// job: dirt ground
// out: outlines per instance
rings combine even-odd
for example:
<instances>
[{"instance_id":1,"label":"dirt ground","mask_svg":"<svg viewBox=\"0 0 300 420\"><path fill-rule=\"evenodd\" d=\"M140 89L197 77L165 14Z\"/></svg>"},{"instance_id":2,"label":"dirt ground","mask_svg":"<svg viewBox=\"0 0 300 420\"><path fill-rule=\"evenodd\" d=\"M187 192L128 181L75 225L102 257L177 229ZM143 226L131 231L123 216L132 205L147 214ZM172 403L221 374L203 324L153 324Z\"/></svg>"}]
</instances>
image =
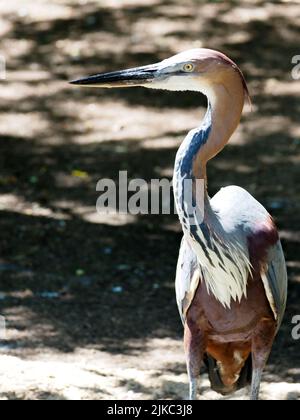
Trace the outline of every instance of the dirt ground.
<instances>
[{"instance_id":1,"label":"dirt ground","mask_svg":"<svg viewBox=\"0 0 300 420\"><path fill-rule=\"evenodd\" d=\"M289 295L286 315L264 376L261 395L265 399L300 399L300 342L291 339L292 317L300 312L300 219L300 152L300 82L291 78L291 58L299 53L300 1L284 1L118 0L53 0L11 0L0 4L0 54L6 58L7 79L0 82L0 313L7 320L6 340L0 341L0 399L186 399L188 389L182 343L182 328L175 303L174 278L181 233L176 216L150 216L98 215L95 210L97 180L104 178L118 179L118 170L128 170L130 177L147 179L171 177L176 150L188 130L198 125L204 111L205 101L199 94L150 91L142 89L105 91L68 86L67 81L88 74L156 62L184 49L203 46L222 50L239 63L247 79L253 102L252 112L246 108L241 125L230 144L209 166L209 189L211 196L222 186L236 184L246 188L272 212L280 229L289 272ZM207 377L204 372L202 383L202 399L221 398L209 389ZM242 391L230 398L245 399L246 392Z\"/></svg>"}]
</instances>

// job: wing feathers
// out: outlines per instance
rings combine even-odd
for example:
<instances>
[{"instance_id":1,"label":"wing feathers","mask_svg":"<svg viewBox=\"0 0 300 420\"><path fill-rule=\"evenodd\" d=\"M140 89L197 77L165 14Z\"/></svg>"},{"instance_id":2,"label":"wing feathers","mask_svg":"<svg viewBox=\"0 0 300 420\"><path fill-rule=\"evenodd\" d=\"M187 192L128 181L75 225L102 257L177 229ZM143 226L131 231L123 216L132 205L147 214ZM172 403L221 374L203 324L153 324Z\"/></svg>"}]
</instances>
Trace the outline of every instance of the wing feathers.
<instances>
[{"instance_id":1,"label":"wing feathers","mask_svg":"<svg viewBox=\"0 0 300 420\"><path fill-rule=\"evenodd\" d=\"M273 311L274 315L278 322L278 329L281 324L285 309L286 305L287 297L287 285L288 281L284 254L282 248L280 241L278 241L275 245L270 248L268 252L267 257L266 265L262 274L262 278L268 300Z\"/></svg>"}]
</instances>

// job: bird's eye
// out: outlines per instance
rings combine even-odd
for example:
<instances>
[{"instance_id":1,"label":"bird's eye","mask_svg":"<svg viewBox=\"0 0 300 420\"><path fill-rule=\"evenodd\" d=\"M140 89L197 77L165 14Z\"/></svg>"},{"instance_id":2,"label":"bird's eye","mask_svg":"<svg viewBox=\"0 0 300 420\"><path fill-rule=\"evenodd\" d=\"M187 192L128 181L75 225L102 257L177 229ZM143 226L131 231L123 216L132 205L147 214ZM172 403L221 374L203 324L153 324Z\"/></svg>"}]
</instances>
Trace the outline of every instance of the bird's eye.
<instances>
[{"instance_id":1,"label":"bird's eye","mask_svg":"<svg viewBox=\"0 0 300 420\"><path fill-rule=\"evenodd\" d=\"M194 69L194 65L190 63L188 63L183 66L183 70L186 72L192 72Z\"/></svg>"}]
</instances>

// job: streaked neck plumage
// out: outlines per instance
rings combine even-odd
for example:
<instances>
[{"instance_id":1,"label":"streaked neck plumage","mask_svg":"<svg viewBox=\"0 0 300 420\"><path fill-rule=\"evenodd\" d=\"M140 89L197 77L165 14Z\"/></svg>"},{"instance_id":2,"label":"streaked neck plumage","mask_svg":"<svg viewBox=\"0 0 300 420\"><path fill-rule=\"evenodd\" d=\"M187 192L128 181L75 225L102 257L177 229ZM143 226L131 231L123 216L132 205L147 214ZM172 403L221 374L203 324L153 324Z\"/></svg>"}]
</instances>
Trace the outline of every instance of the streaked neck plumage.
<instances>
[{"instance_id":1,"label":"streaked neck plumage","mask_svg":"<svg viewBox=\"0 0 300 420\"><path fill-rule=\"evenodd\" d=\"M251 270L247 246L240 231L234 231L228 232L219 216L212 207L207 192L206 166L208 161L222 150L239 124L244 102L244 88L240 76L237 72L231 71L222 83L212 85L201 90L208 97L208 106L206 115L200 127L189 132L179 149L176 157L173 182L175 201L180 221L186 238L195 253L200 264L201 277L206 283L208 288L224 306L230 307L231 299L239 301L246 292L247 279ZM202 189L197 189L198 180L204 184ZM189 200L192 195L192 204Z\"/></svg>"},{"instance_id":2,"label":"streaked neck plumage","mask_svg":"<svg viewBox=\"0 0 300 420\"><path fill-rule=\"evenodd\" d=\"M199 91L205 94L208 100L208 106L206 114L200 127L189 132L179 149L176 157L174 175L174 180L175 200L179 192L177 189L182 180L187 179L203 179L207 185L206 165L208 161L218 154L226 145L239 123L244 103L244 88L240 76L236 71L232 70L225 74L221 83L216 83L202 87L199 83ZM177 202L179 213L180 215L180 202Z\"/></svg>"}]
</instances>

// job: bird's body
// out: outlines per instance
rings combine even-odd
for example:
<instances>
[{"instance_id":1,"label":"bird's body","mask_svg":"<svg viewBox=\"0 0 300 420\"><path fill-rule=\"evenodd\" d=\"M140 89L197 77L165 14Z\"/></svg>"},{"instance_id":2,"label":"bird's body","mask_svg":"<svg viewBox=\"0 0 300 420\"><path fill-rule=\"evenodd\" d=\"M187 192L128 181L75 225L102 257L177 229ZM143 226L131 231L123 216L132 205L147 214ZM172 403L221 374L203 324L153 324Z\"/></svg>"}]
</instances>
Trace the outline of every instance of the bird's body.
<instances>
[{"instance_id":1,"label":"bird's body","mask_svg":"<svg viewBox=\"0 0 300 420\"><path fill-rule=\"evenodd\" d=\"M206 227L207 236L201 235L207 255L201 261L210 263L199 267L194 265L194 261L198 261L196 254L193 250L193 244L184 237L181 246L182 252L187 252L188 258L182 258L189 271L198 270L200 276L207 285L208 290L217 301L222 303L224 309L229 308L233 300L240 300L247 295L247 289L255 271L260 273L264 271L268 263L268 251L273 248L280 254L282 253L276 228L270 215L249 193L240 187L231 186L221 189L209 202L210 210L216 218L219 229L223 231L221 236L217 237L211 225L213 221L201 223ZM189 281L183 282L179 277L176 282L179 311L184 316L187 310L187 304L182 305L186 292L192 290ZM223 277L226 270L226 276L230 276L233 268L244 273L237 278L238 282L232 281L232 290L226 287L222 288L222 284L209 274L211 267L212 263L215 277ZM237 252L243 255L244 267L239 268L235 266L235 262L232 256ZM281 306L279 301L277 307L274 301L269 298L269 305L276 318ZM230 249L231 244L236 244L237 240L239 245L238 250ZM267 296L271 293L270 288L266 282L265 287ZM182 267L178 263L178 275ZM230 260L226 265L225 259ZM226 235L226 245L224 240ZM213 257L208 257L214 253ZM280 319L283 314L279 314ZM211 260L214 256L214 261Z\"/></svg>"},{"instance_id":2,"label":"bird's body","mask_svg":"<svg viewBox=\"0 0 300 420\"><path fill-rule=\"evenodd\" d=\"M177 153L173 180L175 200L184 235L177 268L176 285L177 302L185 330L185 348L191 385L190 398L195 398L202 360L207 360L212 388L222 393L229 393L246 384L252 377L252 369L256 370L259 379L270 352L273 341L282 319L286 301L286 275L284 258L276 227L271 217L262 205L243 189L235 186L224 188L210 200L206 188L200 191L202 197L197 197L198 192L194 189L194 202L203 203L202 211L196 211L187 207L186 192L189 179L194 185L197 179L206 183L206 166L208 161L225 146L239 122L244 102L245 93L248 95L243 77L230 63L223 76L219 76L219 83L213 83L205 90L208 97L208 109L202 125L188 134ZM217 60L222 65L228 66L227 59L220 55ZM258 398L257 386L253 385L252 399Z\"/></svg>"},{"instance_id":3,"label":"bird's body","mask_svg":"<svg viewBox=\"0 0 300 420\"><path fill-rule=\"evenodd\" d=\"M208 97L207 113L200 127L190 132L181 145L176 157L173 181L175 202L184 235L180 249L176 279L176 294L178 307L184 326L184 341L190 385L190 399L196 398L198 380L202 363L207 364L212 388L223 394L231 392L251 382L251 398L257 400L262 373L284 313L287 293L287 279L284 256L274 222L266 210L244 189L234 186L224 188L211 199L208 194L206 168L208 161L222 150L239 124L245 98L248 94L246 83L240 70L228 57L216 51L205 49L197 49L184 52L154 65L122 71L97 75L73 82L75 84L102 87L142 86L159 89L200 91ZM203 188L198 189L199 181Z\"/></svg>"},{"instance_id":4,"label":"bird's body","mask_svg":"<svg viewBox=\"0 0 300 420\"><path fill-rule=\"evenodd\" d=\"M240 187L225 187L210 200L210 205L224 229L230 229L230 235L239 235L245 245L244 251L249 259L251 267L243 286L242 297L236 300L231 300L228 307L220 303L228 300L227 289L223 289L211 288L209 274L206 267L201 265L188 240L184 237L181 244L176 281L176 290L178 306L185 328L185 346L192 365L196 365L197 376L200 369L200 358L204 359L208 367L212 388L217 391L225 394L244 386L251 380L252 363L251 358L253 339L259 329L258 345L268 352L282 318L285 305L285 270L284 259L276 228L269 214L251 195ZM282 290L275 291L273 299L272 285L278 276L283 279ZM244 227L242 233L239 225L233 227L232 220L242 220ZM224 277L224 269L219 266L219 274L215 280ZM207 251L212 241L208 240L205 245ZM222 262L222 251L218 251ZM272 275L276 278L264 278ZM263 340L259 338L263 332ZM263 341L268 337L267 344ZM202 347L197 344L202 341ZM214 263L218 264L216 257Z\"/></svg>"}]
</instances>

